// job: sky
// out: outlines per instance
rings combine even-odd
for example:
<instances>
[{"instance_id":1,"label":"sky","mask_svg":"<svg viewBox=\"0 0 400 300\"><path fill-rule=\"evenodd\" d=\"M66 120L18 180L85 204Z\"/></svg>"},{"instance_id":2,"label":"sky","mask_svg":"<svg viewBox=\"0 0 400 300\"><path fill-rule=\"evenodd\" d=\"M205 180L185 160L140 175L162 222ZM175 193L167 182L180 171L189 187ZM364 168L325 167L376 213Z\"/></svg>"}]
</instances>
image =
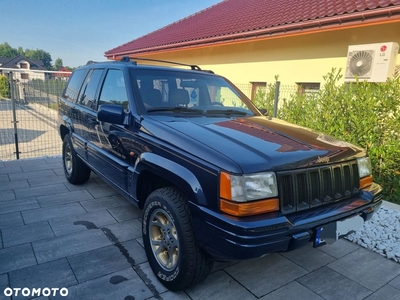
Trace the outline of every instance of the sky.
<instances>
[{"instance_id":1,"label":"sky","mask_svg":"<svg viewBox=\"0 0 400 300\"><path fill-rule=\"evenodd\" d=\"M50 53L53 65L57 58L61 58L64 66L76 67L86 64L88 60L99 61L105 61L104 52L140 37L209 7L223 0L86 0L0 0L0 44L7 42L12 48L35 49L40 49Z\"/></svg>"}]
</instances>

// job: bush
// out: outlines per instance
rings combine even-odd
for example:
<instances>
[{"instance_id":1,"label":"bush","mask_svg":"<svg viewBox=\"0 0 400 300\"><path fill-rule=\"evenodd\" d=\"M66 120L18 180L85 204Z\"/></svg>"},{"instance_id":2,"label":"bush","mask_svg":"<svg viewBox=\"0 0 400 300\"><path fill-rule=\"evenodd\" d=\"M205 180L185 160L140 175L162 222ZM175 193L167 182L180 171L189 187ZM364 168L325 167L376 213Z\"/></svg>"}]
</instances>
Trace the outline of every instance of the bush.
<instances>
[{"instance_id":1,"label":"bush","mask_svg":"<svg viewBox=\"0 0 400 300\"><path fill-rule=\"evenodd\" d=\"M365 148L372 161L374 172L374 180L383 186L385 200L400 203L400 78L389 80L385 83L377 83L359 82L348 84L339 84L342 78L341 70L332 69L330 73L324 76L325 84L317 94L305 95L295 95L288 101L284 101L278 113L278 118L323 132Z\"/></svg>"},{"instance_id":2,"label":"bush","mask_svg":"<svg viewBox=\"0 0 400 300\"><path fill-rule=\"evenodd\" d=\"M0 97L7 98L11 98L10 88L9 84L9 80L7 76L1 75L0 78Z\"/></svg>"}]
</instances>

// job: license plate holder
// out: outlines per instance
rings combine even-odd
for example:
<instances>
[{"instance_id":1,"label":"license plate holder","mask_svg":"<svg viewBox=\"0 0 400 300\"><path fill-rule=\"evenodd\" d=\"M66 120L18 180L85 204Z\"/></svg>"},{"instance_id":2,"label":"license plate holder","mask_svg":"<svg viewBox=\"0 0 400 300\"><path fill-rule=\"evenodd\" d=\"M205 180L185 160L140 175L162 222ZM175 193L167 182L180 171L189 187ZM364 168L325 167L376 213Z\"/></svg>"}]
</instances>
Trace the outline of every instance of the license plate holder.
<instances>
[{"instance_id":1,"label":"license plate holder","mask_svg":"<svg viewBox=\"0 0 400 300\"><path fill-rule=\"evenodd\" d=\"M315 232L314 247L318 247L327 244L331 244L338 240L338 239L343 237L351 233L360 229L364 223L364 219L359 215L357 215L343 220L332 222L316 228Z\"/></svg>"}]
</instances>

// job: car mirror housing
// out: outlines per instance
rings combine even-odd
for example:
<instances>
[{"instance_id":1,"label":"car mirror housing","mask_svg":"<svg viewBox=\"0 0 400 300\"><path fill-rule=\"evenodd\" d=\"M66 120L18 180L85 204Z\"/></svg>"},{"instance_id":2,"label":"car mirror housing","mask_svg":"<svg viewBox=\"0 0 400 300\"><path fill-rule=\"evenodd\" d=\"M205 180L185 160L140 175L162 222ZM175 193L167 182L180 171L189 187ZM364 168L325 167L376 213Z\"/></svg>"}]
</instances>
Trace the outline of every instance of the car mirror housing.
<instances>
[{"instance_id":1,"label":"car mirror housing","mask_svg":"<svg viewBox=\"0 0 400 300\"><path fill-rule=\"evenodd\" d=\"M104 104L99 107L97 114L97 117L99 121L101 121L109 123L122 125L124 124L125 114L123 106L118 105Z\"/></svg>"}]
</instances>

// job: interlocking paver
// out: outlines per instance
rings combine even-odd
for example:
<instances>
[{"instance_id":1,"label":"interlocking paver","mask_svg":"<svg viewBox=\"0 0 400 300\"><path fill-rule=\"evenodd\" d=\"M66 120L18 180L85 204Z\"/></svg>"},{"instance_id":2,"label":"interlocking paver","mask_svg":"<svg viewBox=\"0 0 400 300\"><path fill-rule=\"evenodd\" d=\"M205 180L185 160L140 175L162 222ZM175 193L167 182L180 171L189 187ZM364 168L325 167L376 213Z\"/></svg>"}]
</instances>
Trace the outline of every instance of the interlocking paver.
<instances>
[{"instance_id":1,"label":"interlocking paver","mask_svg":"<svg viewBox=\"0 0 400 300\"><path fill-rule=\"evenodd\" d=\"M323 267L317 270L316 270L297 280L299 282L306 287L311 290L318 294L327 300L348 299L361 300L368 296L368 295L372 294L372 291L358 283L332 270L327 267ZM370 276L373 274L369 274Z\"/></svg>"},{"instance_id":2,"label":"interlocking paver","mask_svg":"<svg viewBox=\"0 0 400 300\"><path fill-rule=\"evenodd\" d=\"M375 291L400 274L400 267L398 263L387 259L368 250L361 248L327 265L330 268L352 280L356 281L370 290ZM373 272L373 276L371 276L371 272ZM348 268L350 264L352 267Z\"/></svg>"},{"instance_id":3,"label":"interlocking paver","mask_svg":"<svg viewBox=\"0 0 400 300\"><path fill-rule=\"evenodd\" d=\"M85 211L82 206L78 203L72 203L68 204L35 209L27 211L23 211L22 214L25 224L32 223L47 220L58 217L65 217L71 215L75 215L85 213Z\"/></svg>"},{"instance_id":4,"label":"interlocking paver","mask_svg":"<svg viewBox=\"0 0 400 300\"><path fill-rule=\"evenodd\" d=\"M11 180L19 180L35 178L41 179L46 176L53 176L54 178L55 174L54 171L51 169L47 169L49 170L33 171L18 173L9 174L10 181Z\"/></svg>"},{"instance_id":5,"label":"interlocking paver","mask_svg":"<svg viewBox=\"0 0 400 300\"><path fill-rule=\"evenodd\" d=\"M389 282L389 286L390 285L398 289L399 291L400 289L400 275L398 276L391 281Z\"/></svg>"},{"instance_id":6,"label":"interlocking paver","mask_svg":"<svg viewBox=\"0 0 400 300\"><path fill-rule=\"evenodd\" d=\"M303 268L309 271L312 271L321 267L335 260L335 258L323 252L318 249L314 248L310 245L306 245L306 246L295 251L285 252L287 253L282 253L283 256L289 259Z\"/></svg>"},{"instance_id":7,"label":"interlocking paver","mask_svg":"<svg viewBox=\"0 0 400 300\"><path fill-rule=\"evenodd\" d=\"M84 208L85 210L89 212L115 207L121 206L121 204L112 197L110 196L108 197L98 198L91 200L81 201L80 203Z\"/></svg>"},{"instance_id":8,"label":"interlocking paver","mask_svg":"<svg viewBox=\"0 0 400 300\"><path fill-rule=\"evenodd\" d=\"M59 162L55 162L38 164L34 163L35 164L23 164L21 165L22 169L24 172L35 171L52 169L56 168L60 168L62 165L62 161L60 160Z\"/></svg>"},{"instance_id":9,"label":"interlocking paver","mask_svg":"<svg viewBox=\"0 0 400 300\"><path fill-rule=\"evenodd\" d=\"M339 240L333 244L326 245L322 247L318 249L336 258L340 258L360 248L359 247L359 246L344 239L340 239L342 240Z\"/></svg>"},{"instance_id":10,"label":"interlocking paver","mask_svg":"<svg viewBox=\"0 0 400 300\"><path fill-rule=\"evenodd\" d=\"M130 268L120 271L91 280L82 283L69 288L68 299L83 299L88 300L93 299L99 300L122 299L133 299L137 300L150 298L153 294L132 268ZM61 296L53 298L59 300L66 300Z\"/></svg>"},{"instance_id":11,"label":"interlocking paver","mask_svg":"<svg viewBox=\"0 0 400 300\"><path fill-rule=\"evenodd\" d=\"M136 218L135 220L127 221L110 225L104 226L101 228L104 230L108 230L106 231L110 233L109 238L114 240L114 239L119 242L122 242L134 239L140 237L141 237L142 233L141 228L141 224Z\"/></svg>"},{"instance_id":12,"label":"interlocking paver","mask_svg":"<svg viewBox=\"0 0 400 300\"><path fill-rule=\"evenodd\" d=\"M41 263L72 255L102 247L107 246L111 244L110 240L105 236L101 230L96 229L94 230L90 230L68 234L44 240L33 242L32 244L38 263Z\"/></svg>"},{"instance_id":13,"label":"interlocking paver","mask_svg":"<svg viewBox=\"0 0 400 300\"><path fill-rule=\"evenodd\" d=\"M108 185L106 186L99 186L99 185L96 187L88 187L87 189L95 198L99 198L108 196L119 195L115 190Z\"/></svg>"},{"instance_id":14,"label":"interlocking paver","mask_svg":"<svg viewBox=\"0 0 400 300\"><path fill-rule=\"evenodd\" d=\"M3 249L0 249L0 274L8 272L37 264L33 251L31 244L25 244Z\"/></svg>"},{"instance_id":15,"label":"interlocking paver","mask_svg":"<svg viewBox=\"0 0 400 300\"><path fill-rule=\"evenodd\" d=\"M0 229L23 225L24 223L20 212L10 212L12 213L2 214L1 213L0 222Z\"/></svg>"},{"instance_id":16,"label":"interlocking paver","mask_svg":"<svg viewBox=\"0 0 400 300\"><path fill-rule=\"evenodd\" d=\"M34 187L35 186L44 186L50 184L56 184L63 183L63 184L67 182L67 178L66 180L65 176L60 176L53 175L49 176L44 176L40 178L33 178L27 179L30 186Z\"/></svg>"},{"instance_id":17,"label":"interlocking paver","mask_svg":"<svg viewBox=\"0 0 400 300\"><path fill-rule=\"evenodd\" d=\"M104 210L88 213L86 212L79 214L63 217L54 218L48 221L56 236L62 235L68 233L85 230L87 229L87 224L92 224L96 228L107 225L117 223L117 221L113 218L109 212Z\"/></svg>"},{"instance_id":18,"label":"interlocking paver","mask_svg":"<svg viewBox=\"0 0 400 300\"><path fill-rule=\"evenodd\" d=\"M70 203L88 200L94 198L85 190L80 190L78 191L61 193L56 196L52 195L49 195L37 197L37 201L38 201L41 207L44 207L57 205Z\"/></svg>"},{"instance_id":19,"label":"interlocking paver","mask_svg":"<svg viewBox=\"0 0 400 300\"><path fill-rule=\"evenodd\" d=\"M57 260L13 271L9 273L10 281L10 286L13 288L25 287L30 288L42 288L46 287L51 288L59 288L68 287L77 284L77 281L71 268L65 258ZM22 299L25 297L15 297L13 299Z\"/></svg>"},{"instance_id":20,"label":"interlocking paver","mask_svg":"<svg viewBox=\"0 0 400 300\"><path fill-rule=\"evenodd\" d=\"M3 239L4 247L8 247L25 243L39 240L47 238L54 237L54 235L48 223L49 222L39 222L36 223L15 227L4 229L2 231L2 235Z\"/></svg>"},{"instance_id":21,"label":"interlocking paver","mask_svg":"<svg viewBox=\"0 0 400 300\"><path fill-rule=\"evenodd\" d=\"M29 186L29 184L27 180L18 180L14 181L5 181L1 183L0 187L0 191L5 190L9 190L23 188L28 188ZM30 197L28 196L30 195L26 196L26 197ZM24 197L20 197L23 198L25 198Z\"/></svg>"},{"instance_id":22,"label":"interlocking paver","mask_svg":"<svg viewBox=\"0 0 400 300\"><path fill-rule=\"evenodd\" d=\"M301 300L299 299L308 300L323 300L325 299L304 286L295 281L292 282L280 288L261 298L259 299L264 300L273 300L292 299Z\"/></svg>"},{"instance_id":23,"label":"interlocking paver","mask_svg":"<svg viewBox=\"0 0 400 300\"><path fill-rule=\"evenodd\" d=\"M15 200L4 201L0 201L0 216L3 214L14 212L23 211L27 211L39 208L39 205L37 201L34 197L32 197L28 198Z\"/></svg>"},{"instance_id":24,"label":"interlocking paver","mask_svg":"<svg viewBox=\"0 0 400 300\"><path fill-rule=\"evenodd\" d=\"M0 174L7 174L18 173L22 172L22 168L19 166L9 166L1 168L0 169Z\"/></svg>"},{"instance_id":25,"label":"interlocking paver","mask_svg":"<svg viewBox=\"0 0 400 300\"><path fill-rule=\"evenodd\" d=\"M2 274L4 275L0 275L0 300L7 300L11 299L11 298L4 295L4 290L8 287L9 287L8 277L7 274Z\"/></svg>"},{"instance_id":26,"label":"interlocking paver","mask_svg":"<svg viewBox=\"0 0 400 300\"><path fill-rule=\"evenodd\" d=\"M4 175L0 175L0 182L3 182L10 181L10 179L8 175L9 174L2 174Z\"/></svg>"},{"instance_id":27,"label":"interlocking paver","mask_svg":"<svg viewBox=\"0 0 400 300\"><path fill-rule=\"evenodd\" d=\"M13 190L7 190L5 191L1 191L0 194L0 201L4 201L13 200L15 199L15 195Z\"/></svg>"},{"instance_id":28,"label":"interlocking paver","mask_svg":"<svg viewBox=\"0 0 400 300\"><path fill-rule=\"evenodd\" d=\"M396 300L400 300L400 291L388 285L387 285L385 286L384 286L380 289L374 293L370 296L365 299L366 300L381 300L385 299Z\"/></svg>"},{"instance_id":29,"label":"interlocking paver","mask_svg":"<svg viewBox=\"0 0 400 300\"><path fill-rule=\"evenodd\" d=\"M79 282L82 282L99 277L121 270L131 267L129 260L124 255L115 245L105 247L96 249L68 257L68 260ZM129 255L128 251L125 255ZM120 244L118 246L122 246Z\"/></svg>"},{"instance_id":30,"label":"interlocking paver","mask_svg":"<svg viewBox=\"0 0 400 300\"><path fill-rule=\"evenodd\" d=\"M241 285L224 271L217 271L206 278L204 282L194 287L187 290L188 295L194 300L210 299L229 300L256 299L256 297L249 291Z\"/></svg>"},{"instance_id":31,"label":"interlocking paver","mask_svg":"<svg viewBox=\"0 0 400 300\"><path fill-rule=\"evenodd\" d=\"M25 198L30 197L36 197L41 196L52 195L61 193L69 191L68 190L64 184L53 184L51 185L39 186L26 188L16 187L14 190L17 199Z\"/></svg>"},{"instance_id":32,"label":"interlocking paver","mask_svg":"<svg viewBox=\"0 0 400 300\"><path fill-rule=\"evenodd\" d=\"M122 206L109 208L107 209L114 218L119 222L121 222L134 219L141 217L142 217L142 211L133 205L131 204L129 205L124 205ZM121 202L117 202L120 203L121 205Z\"/></svg>"},{"instance_id":33,"label":"interlocking paver","mask_svg":"<svg viewBox=\"0 0 400 300\"><path fill-rule=\"evenodd\" d=\"M260 297L265 295L308 273L306 270L279 254L270 254L260 259L245 261L226 268L227 273L240 283L256 296Z\"/></svg>"}]
</instances>

